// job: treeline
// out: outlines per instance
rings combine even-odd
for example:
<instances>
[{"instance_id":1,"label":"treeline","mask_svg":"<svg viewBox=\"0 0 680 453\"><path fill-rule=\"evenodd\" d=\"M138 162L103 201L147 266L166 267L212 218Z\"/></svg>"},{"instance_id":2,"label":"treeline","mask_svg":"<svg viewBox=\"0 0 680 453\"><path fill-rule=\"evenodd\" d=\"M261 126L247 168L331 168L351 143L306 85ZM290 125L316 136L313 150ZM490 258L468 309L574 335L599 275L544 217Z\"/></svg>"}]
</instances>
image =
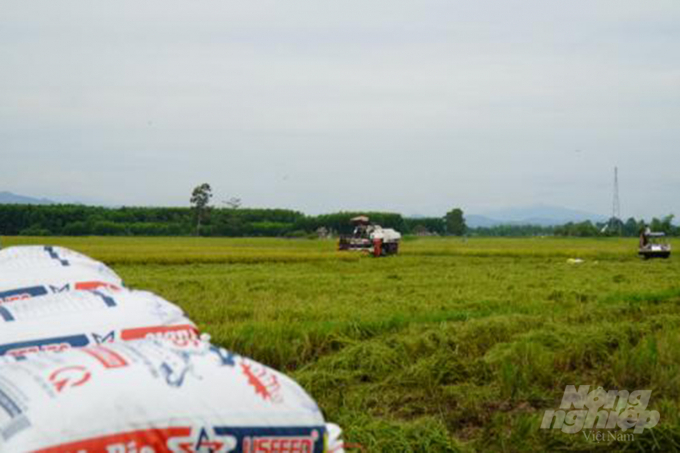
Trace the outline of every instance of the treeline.
<instances>
[{"instance_id":1,"label":"treeline","mask_svg":"<svg viewBox=\"0 0 680 453\"><path fill-rule=\"evenodd\" d=\"M594 224L588 221L577 223L569 223L554 228L554 234L560 236L588 237L601 236L613 236L634 237L639 236L641 231L648 227L653 231L666 233L667 235L680 236L680 227L673 225L674 215L669 215L661 219L655 217L648 223L641 219L630 218L624 222L618 219L612 218L608 222Z\"/></svg>"},{"instance_id":2,"label":"treeline","mask_svg":"<svg viewBox=\"0 0 680 453\"><path fill-rule=\"evenodd\" d=\"M196 211L190 208L129 207L109 208L78 205L17 205L0 205L0 234L7 235L52 236L85 236L92 235L115 236L188 236L196 233ZM302 237L315 234L322 227L330 234L351 232L350 218L360 215L368 215L372 221L386 227L391 227L408 234L408 224L400 214L373 212L352 213L345 212L315 216L308 216L296 211L283 209L211 208L204 213L200 230L200 236L258 237Z\"/></svg>"},{"instance_id":3,"label":"treeline","mask_svg":"<svg viewBox=\"0 0 680 453\"><path fill-rule=\"evenodd\" d=\"M472 228L468 230L468 234L472 236L491 237L521 237L544 236L550 236L555 235L555 227L549 226L527 225L502 224L490 227L482 227Z\"/></svg>"},{"instance_id":4,"label":"treeline","mask_svg":"<svg viewBox=\"0 0 680 453\"><path fill-rule=\"evenodd\" d=\"M501 237L550 236L592 237L599 236L637 236L642 228L648 226L654 231L662 231L680 237L680 228L672 224L673 216L652 220L649 224L633 218L623 222L613 220L607 223L580 222L551 227L528 225L500 225L492 227L469 228L464 225L455 227L446 217L408 218L396 213L370 212L346 212L309 216L297 211L284 209L213 208L206 210L200 230L200 236L257 237L315 237L320 231L330 234L350 233L352 228L349 220L358 215L368 215L371 221L384 227L393 228L407 235L445 235L450 233L459 234L463 231L470 236L497 236ZM196 211L189 208L134 207L108 208L78 205L0 205L0 235L58 236L187 236L196 234Z\"/></svg>"},{"instance_id":5,"label":"treeline","mask_svg":"<svg viewBox=\"0 0 680 453\"><path fill-rule=\"evenodd\" d=\"M640 235L641 231L648 227L654 232L662 232L672 236L680 236L680 227L672 224L674 216L669 215L661 219L654 218L648 223L641 219L630 218L625 222L613 218L606 222L594 223L590 221L576 222L570 222L563 225L555 226L520 225L499 225L491 227L481 227L469 229L468 234L475 236L511 237L546 236L582 237L636 237Z\"/></svg>"}]
</instances>

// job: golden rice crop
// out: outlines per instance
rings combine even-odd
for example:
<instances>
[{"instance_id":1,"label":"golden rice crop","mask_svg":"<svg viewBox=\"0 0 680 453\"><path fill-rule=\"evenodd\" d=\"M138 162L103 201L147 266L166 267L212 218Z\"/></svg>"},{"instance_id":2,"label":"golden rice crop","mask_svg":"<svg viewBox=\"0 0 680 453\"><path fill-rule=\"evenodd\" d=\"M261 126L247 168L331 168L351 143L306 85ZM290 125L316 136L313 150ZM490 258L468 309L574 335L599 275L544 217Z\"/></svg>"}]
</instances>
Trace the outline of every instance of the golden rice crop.
<instances>
[{"instance_id":1,"label":"golden rice crop","mask_svg":"<svg viewBox=\"0 0 680 453\"><path fill-rule=\"evenodd\" d=\"M668 451L680 448L680 347L680 288L678 259L643 261L635 255L635 239L484 239L434 238L405 240L400 255L379 260L358 253L338 253L332 240L177 238L3 238L3 244L48 242L73 248L111 264L130 286L151 290L182 306L216 343L291 373L317 400L329 418L343 425L347 441L361 444L369 451L450 451L649 450ZM544 410L558 408L566 384L588 384L609 389L652 389L651 407L661 414L660 424L629 442L610 441L594 444L584 436L539 429ZM568 258L583 258L582 264L568 264Z\"/></svg>"}]
</instances>

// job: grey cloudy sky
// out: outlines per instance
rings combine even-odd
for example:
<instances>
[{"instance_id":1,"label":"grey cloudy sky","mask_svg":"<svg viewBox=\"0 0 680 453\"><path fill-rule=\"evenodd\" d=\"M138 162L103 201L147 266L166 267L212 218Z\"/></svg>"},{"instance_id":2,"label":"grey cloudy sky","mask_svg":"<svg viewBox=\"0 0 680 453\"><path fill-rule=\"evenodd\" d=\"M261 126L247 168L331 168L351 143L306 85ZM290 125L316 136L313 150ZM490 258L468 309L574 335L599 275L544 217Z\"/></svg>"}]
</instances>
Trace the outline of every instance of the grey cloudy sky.
<instances>
[{"instance_id":1,"label":"grey cloudy sky","mask_svg":"<svg viewBox=\"0 0 680 453\"><path fill-rule=\"evenodd\" d=\"M680 2L624 0L385 1L131 1L64 1L0 2L0 189L28 195L95 201L115 205L187 205L191 189L202 181L212 183L216 202L238 195L247 206L296 208L310 214L345 209L393 210L409 214L441 214L456 205L470 212L541 203L564 206L606 214L611 212L613 166L619 166L623 215L647 216L679 213L680 75Z\"/></svg>"}]
</instances>

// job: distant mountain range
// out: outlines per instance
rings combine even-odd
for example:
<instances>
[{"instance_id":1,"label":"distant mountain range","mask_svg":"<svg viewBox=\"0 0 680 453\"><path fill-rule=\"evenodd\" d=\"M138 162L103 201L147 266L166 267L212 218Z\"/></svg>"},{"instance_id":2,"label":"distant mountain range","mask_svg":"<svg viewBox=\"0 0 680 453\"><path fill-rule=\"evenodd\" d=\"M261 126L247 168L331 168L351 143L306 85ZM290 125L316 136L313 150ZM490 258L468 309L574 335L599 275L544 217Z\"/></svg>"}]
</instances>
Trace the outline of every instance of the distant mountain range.
<instances>
[{"instance_id":1,"label":"distant mountain range","mask_svg":"<svg viewBox=\"0 0 680 453\"><path fill-rule=\"evenodd\" d=\"M561 225L570 222L581 222L589 220L593 222L606 222L608 217L601 215L583 211L554 206L540 205L535 206L508 208L500 209L487 212L482 215L465 215L467 225L471 227L491 227L499 225L533 225L546 226Z\"/></svg>"},{"instance_id":2,"label":"distant mountain range","mask_svg":"<svg viewBox=\"0 0 680 453\"><path fill-rule=\"evenodd\" d=\"M0 192L0 204L20 204L43 205L47 205L56 204L56 202L45 198L39 198L41 199L16 194L6 191L2 191L4 192Z\"/></svg>"}]
</instances>

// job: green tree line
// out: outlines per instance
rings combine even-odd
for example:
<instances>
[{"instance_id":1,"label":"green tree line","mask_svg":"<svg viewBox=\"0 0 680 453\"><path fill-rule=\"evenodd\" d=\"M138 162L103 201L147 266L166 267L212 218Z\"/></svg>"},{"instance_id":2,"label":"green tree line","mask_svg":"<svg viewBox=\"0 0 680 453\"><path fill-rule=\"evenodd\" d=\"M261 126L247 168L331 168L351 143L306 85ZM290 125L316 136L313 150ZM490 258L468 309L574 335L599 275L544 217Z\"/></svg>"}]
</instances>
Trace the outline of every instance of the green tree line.
<instances>
[{"instance_id":1,"label":"green tree line","mask_svg":"<svg viewBox=\"0 0 680 453\"><path fill-rule=\"evenodd\" d=\"M414 234L489 236L531 236L548 235L585 237L618 235L635 237L646 224L654 231L662 231L672 235L680 236L680 228L672 224L673 216L652 219L648 224L641 220L632 218L603 230L605 225L588 222L572 223L554 227L544 227L532 225L503 225L473 228L466 226L462 210L455 209L441 217L408 218L396 213L374 212L342 212L318 215L306 215L297 211L284 209L220 208L209 207L202 213L200 236L257 237L304 237L314 235L322 227L332 234L351 233L350 219L358 215L368 215L371 221L384 227L393 228L407 235ZM92 235L115 236L187 236L196 234L196 212L193 208L131 207L109 208L79 205L13 205L0 205L0 234L6 235L57 236L83 236Z\"/></svg>"},{"instance_id":2,"label":"green tree line","mask_svg":"<svg viewBox=\"0 0 680 453\"><path fill-rule=\"evenodd\" d=\"M82 236L93 235L116 236L188 236L196 233L196 210L189 208L135 207L108 208L79 205L12 205L0 205L0 234L6 235L57 236ZM406 232L408 226L401 214L374 212L344 212L314 216L307 216L298 211L283 209L259 209L209 208L201 213L200 236L260 237L300 237L314 234L321 226L334 233L346 233L351 231L350 219L358 215L368 215L374 223Z\"/></svg>"}]
</instances>

